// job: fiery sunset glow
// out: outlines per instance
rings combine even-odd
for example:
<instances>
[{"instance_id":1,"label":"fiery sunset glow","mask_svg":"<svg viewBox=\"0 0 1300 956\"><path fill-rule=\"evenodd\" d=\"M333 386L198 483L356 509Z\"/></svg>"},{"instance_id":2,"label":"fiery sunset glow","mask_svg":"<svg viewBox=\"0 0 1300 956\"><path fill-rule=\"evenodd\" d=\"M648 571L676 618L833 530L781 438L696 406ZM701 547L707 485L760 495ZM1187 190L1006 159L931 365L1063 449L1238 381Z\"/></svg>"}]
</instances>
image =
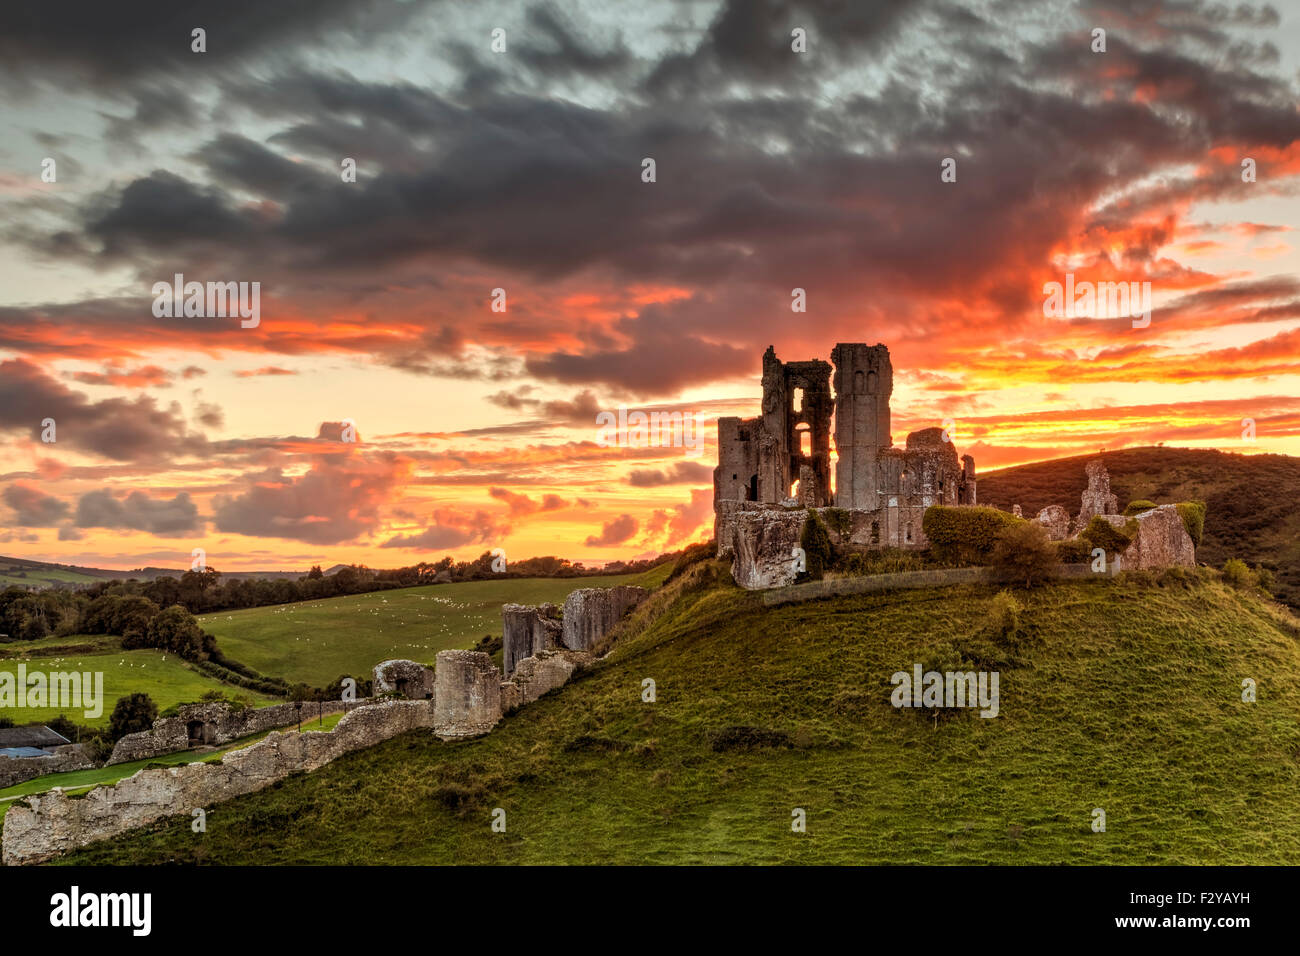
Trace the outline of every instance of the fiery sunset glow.
<instances>
[{"instance_id":1,"label":"fiery sunset glow","mask_svg":"<svg viewBox=\"0 0 1300 956\"><path fill-rule=\"evenodd\" d=\"M196 546L219 571L358 563L384 568L502 548L513 558L553 553L589 564L653 555L710 537L716 418L757 413L761 353L770 343L783 361L828 357L835 342L886 343L895 368L893 438L952 419L956 444L984 470L1103 449L1163 444L1300 455L1300 110L1300 12L1179 2L924 3L654 2L635 4L230 1L221 5L71 3L0 14L0 76L8 106L0 148L0 554L100 567L187 566ZM260 317L156 317L154 285L180 274L194 282L260 282ZM698 414L704 448L602 446L597 415L620 408ZM1045 284L1077 281L1151 283L1149 325L1128 314L1044 315ZM191 52L190 28L207 25L207 52ZM807 31L807 53L791 52L792 29ZM807 312L792 312L792 290L806 290ZM506 30L506 50L491 49L492 29ZM1092 51L1094 29L1106 30L1106 52Z\"/></svg>"}]
</instances>

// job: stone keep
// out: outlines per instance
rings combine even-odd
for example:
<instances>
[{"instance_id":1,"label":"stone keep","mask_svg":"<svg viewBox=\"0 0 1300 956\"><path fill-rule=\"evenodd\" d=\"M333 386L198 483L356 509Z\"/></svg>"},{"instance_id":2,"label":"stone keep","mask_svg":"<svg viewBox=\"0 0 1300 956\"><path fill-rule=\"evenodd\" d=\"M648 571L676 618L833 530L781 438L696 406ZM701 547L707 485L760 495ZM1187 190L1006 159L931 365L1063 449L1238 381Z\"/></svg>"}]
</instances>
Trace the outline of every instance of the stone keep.
<instances>
[{"instance_id":1,"label":"stone keep","mask_svg":"<svg viewBox=\"0 0 1300 956\"><path fill-rule=\"evenodd\" d=\"M922 522L925 509L934 505L976 505L976 467L971 455L959 457L950 436L940 428L921 429L908 435L903 449L892 446L891 422L892 366L888 349L882 344L840 343L832 350L834 395L826 378L831 366L819 360L782 363L769 346L762 363L762 415L753 419L721 418L718 425L719 463L714 472L714 534L719 557L734 557L744 549L743 570L733 563L733 575L737 581L788 577L773 561L775 541L786 536L782 507L820 508L832 505L847 512L855 530L847 544L855 548L926 548ZM834 492L829 483L829 431L833 416L837 454ZM739 541L764 529L765 541Z\"/></svg>"}]
</instances>

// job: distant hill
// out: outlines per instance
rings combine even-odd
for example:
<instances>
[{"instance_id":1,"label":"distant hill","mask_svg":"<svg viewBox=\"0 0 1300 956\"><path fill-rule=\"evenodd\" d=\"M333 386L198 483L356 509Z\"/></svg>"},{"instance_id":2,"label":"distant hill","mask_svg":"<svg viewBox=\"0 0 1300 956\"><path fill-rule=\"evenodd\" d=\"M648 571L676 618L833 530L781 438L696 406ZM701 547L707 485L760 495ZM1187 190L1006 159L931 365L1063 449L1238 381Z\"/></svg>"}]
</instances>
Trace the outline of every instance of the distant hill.
<instances>
[{"instance_id":1,"label":"distant hill","mask_svg":"<svg viewBox=\"0 0 1300 956\"><path fill-rule=\"evenodd\" d=\"M1198 561L1219 567L1231 556L1267 566L1278 575L1277 597L1294 607L1300 607L1300 458L1272 454L1244 455L1214 450L1145 447L1103 453L1121 511L1130 500L1146 499L1161 503L1198 499L1208 504L1204 540L1198 551ZM1017 503L1028 517L1050 504L1061 504L1073 515L1079 511L1081 494L1086 487L1085 464L1094 454L1010 468L979 475L978 501L1008 510Z\"/></svg>"},{"instance_id":2,"label":"distant hill","mask_svg":"<svg viewBox=\"0 0 1300 956\"><path fill-rule=\"evenodd\" d=\"M149 581L162 577L180 578L185 572L184 568L145 567L125 571L77 566L0 556L0 588L11 586L42 588L64 586L87 586L98 581L135 579ZM223 580L272 579L286 578L296 580L308 573L304 571L235 571L222 573Z\"/></svg>"}]
</instances>

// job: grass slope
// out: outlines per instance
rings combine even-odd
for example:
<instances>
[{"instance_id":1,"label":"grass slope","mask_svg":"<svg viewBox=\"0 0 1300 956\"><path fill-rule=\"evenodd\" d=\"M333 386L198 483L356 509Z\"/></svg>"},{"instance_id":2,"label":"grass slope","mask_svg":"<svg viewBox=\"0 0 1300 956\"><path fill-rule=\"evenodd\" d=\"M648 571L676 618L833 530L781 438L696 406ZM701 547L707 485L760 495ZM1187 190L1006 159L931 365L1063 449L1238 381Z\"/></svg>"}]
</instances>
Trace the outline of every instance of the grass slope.
<instances>
[{"instance_id":1,"label":"grass slope","mask_svg":"<svg viewBox=\"0 0 1300 956\"><path fill-rule=\"evenodd\" d=\"M1278 598L1300 609L1300 481L1300 458L1278 455L1243 455L1212 450L1147 447L1104 453L1104 458L1121 511L1129 501L1143 499L1164 503L1196 499L1208 502L1204 540L1198 552L1198 560L1219 567L1231 556L1271 567L1278 574ZM1093 455L1022 466L979 475L979 501L1008 510L1018 502L1028 517L1050 504L1061 504L1073 515L1079 511L1081 493L1086 487L1085 464Z\"/></svg>"},{"instance_id":2,"label":"grass slope","mask_svg":"<svg viewBox=\"0 0 1300 956\"><path fill-rule=\"evenodd\" d=\"M96 719L85 717L82 710L56 706L36 707L5 707L0 713L18 725L47 721L63 713L79 725L107 727L112 710L119 698L134 692L147 692L161 711L177 703L197 701L205 693L213 690L243 695L254 707L276 702L270 698L224 684L193 669L175 654L153 649L122 650L118 648L85 652L59 653L55 656L11 656L0 659L0 671L17 675L19 664L25 664L28 675L37 672L102 672L104 676L103 713ZM96 644L104 639L96 637L68 637L57 639L60 643L74 646L81 642ZM8 652L16 651L15 645L3 645ZM33 648L33 655L40 655L40 648Z\"/></svg>"},{"instance_id":3,"label":"grass slope","mask_svg":"<svg viewBox=\"0 0 1300 956\"><path fill-rule=\"evenodd\" d=\"M506 603L560 603L575 588L631 584L652 587L662 582L672 567L667 563L637 575L577 578L501 579L409 588L206 615L199 618L202 627L217 637L222 653L263 673L323 687L341 675L369 677L375 664L385 659L406 658L432 664L439 650L469 647L486 634L501 634L501 606Z\"/></svg>"},{"instance_id":4,"label":"grass slope","mask_svg":"<svg viewBox=\"0 0 1300 956\"><path fill-rule=\"evenodd\" d=\"M181 818L86 848L63 863L660 863L1300 863L1300 626L1276 607L1210 580L1164 587L1131 579L1058 583L1024 596L1024 646L1006 650L984 636L992 591L972 588L857 596L768 609L730 583L721 564L702 564L658 593L634 615L610 657L477 740L443 744L424 732L408 734L216 808L203 835ZM936 723L931 713L890 707L888 677L952 646L988 659L1001 672L1001 715L987 720L968 711ZM1247 676L1259 681L1259 703L1242 703L1239 684ZM491 812L499 806L507 813L507 833L491 832ZM806 809L808 833L791 832L792 809ZM1107 811L1107 832L1091 832L1093 808ZM641 702L643 678L657 683L657 703Z\"/></svg>"}]
</instances>

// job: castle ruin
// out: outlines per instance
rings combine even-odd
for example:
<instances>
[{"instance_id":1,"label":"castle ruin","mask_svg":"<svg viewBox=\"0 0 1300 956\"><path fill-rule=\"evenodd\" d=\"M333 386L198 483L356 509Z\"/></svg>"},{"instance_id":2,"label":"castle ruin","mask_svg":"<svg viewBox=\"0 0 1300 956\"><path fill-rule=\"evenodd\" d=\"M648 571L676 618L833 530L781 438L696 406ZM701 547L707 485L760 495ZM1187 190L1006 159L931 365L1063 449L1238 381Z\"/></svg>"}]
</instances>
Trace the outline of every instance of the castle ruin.
<instances>
[{"instance_id":1,"label":"castle ruin","mask_svg":"<svg viewBox=\"0 0 1300 956\"><path fill-rule=\"evenodd\" d=\"M894 448L891 427L892 366L887 346L840 342L831 353L833 365L821 360L781 363L770 345L763 357L761 414L754 418L723 417L718 422L719 463L714 472L715 537L721 555L754 550L736 538L761 531L765 521L750 512L779 512L788 508L839 508L849 513L851 544L858 547L920 549L928 546L921 525L926 507L976 504L975 460L969 455L960 457L940 427L909 433L904 448ZM837 458L832 486L830 457L832 420Z\"/></svg>"}]
</instances>

